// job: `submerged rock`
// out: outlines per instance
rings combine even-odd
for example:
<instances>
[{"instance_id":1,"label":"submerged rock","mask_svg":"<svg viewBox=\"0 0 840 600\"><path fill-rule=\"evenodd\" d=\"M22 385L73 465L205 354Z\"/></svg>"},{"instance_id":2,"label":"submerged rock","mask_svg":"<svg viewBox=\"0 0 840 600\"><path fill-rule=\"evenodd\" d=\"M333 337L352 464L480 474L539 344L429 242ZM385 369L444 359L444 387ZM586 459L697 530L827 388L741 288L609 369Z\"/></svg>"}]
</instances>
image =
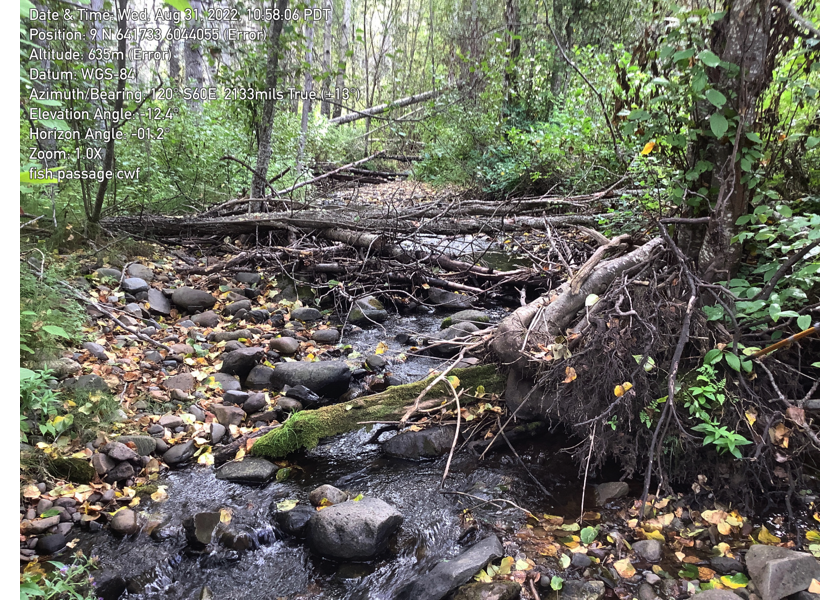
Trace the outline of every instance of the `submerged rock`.
<instances>
[{"instance_id":1,"label":"submerged rock","mask_svg":"<svg viewBox=\"0 0 840 600\"><path fill-rule=\"evenodd\" d=\"M196 549L202 549L208 545L212 540L213 531L219 523L221 519L221 513L217 511L215 512L206 512L198 513L184 520L183 524L187 540L190 546Z\"/></svg>"},{"instance_id":2,"label":"submerged rock","mask_svg":"<svg viewBox=\"0 0 840 600\"><path fill-rule=\"evenodd\" d=\"M262 483L271 479L275 474L279 467L267 460L261 458L247 457L239 462L228 462L216 471L216 475L217 479L242 483Z\"/></svg>"},{"instance_id":3,"label":"submerged rock","mask_svg":"<svg viewBox=\"0 0 840 600\"><path fill-rule=\"evenodd\" d=\"M383 322L387 317L387 312L381 302L374 297L368 296L356 300L348 316L348 323L364 327L374 326L372 322L379 323Z\"/></svg>"},{"instance_id":4,"label":"submerged rock","mask_svg":"<svg viewBox=\"0 0 840 600\"><path fill-rule=\"evenodd\" d=\"M310 520L317 512L314 507L307 505L299 505L287 511L278 512L274 514L274 519L281 531L286 533L295 537L304 537L306 526Z\"/></svg>"},{"instance_id":5,"label":"submerged rock","mask_svg":"<svg viewBox=\"0 0 840 600\"><path fill-rule=\"evenodd\" d=\"M455 434L455 427L448 426L446 427L434 427L418 431L404 431L392 437L382 444L383 453L393 457L408 459L421 459L441 456L450 450Z\"/></svg>"}]
</instances>

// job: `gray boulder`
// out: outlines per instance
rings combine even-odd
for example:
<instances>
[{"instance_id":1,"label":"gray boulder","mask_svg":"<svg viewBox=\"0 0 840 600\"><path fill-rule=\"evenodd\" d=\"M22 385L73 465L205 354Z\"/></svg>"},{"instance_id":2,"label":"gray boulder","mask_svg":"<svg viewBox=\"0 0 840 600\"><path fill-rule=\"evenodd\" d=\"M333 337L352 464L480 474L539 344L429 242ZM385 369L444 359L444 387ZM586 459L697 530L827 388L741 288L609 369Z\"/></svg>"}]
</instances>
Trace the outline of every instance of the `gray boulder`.
<instances>
[{"instance_id":1,"label":"gray boulder","mask_svg":"<svg viewBox=\"0 0 840 600\"><path fill-rule=\"evenodd\" d=\"M351 379L350 368L343 361L321 361L319 362L284 362L276 363L271 378L271 385L276 389L281 389L286 385L292 386L303 385L317 394L332 397L338 397L348 390Z\"/></svg>"},{"instance_id":2,"label":"gray boulder","mask_svg":"<svg viewBox=\"0 0 840 600\"><path fill-rule=\"evenodd\" d=\"M250 371L245 381L245 386L250 389L261 390L267 390L270 386L270 380L273 369L265 365L255 365Z\"/></svg>"},{"instance_id":3,"label":"gray boulder","mask_svg":"<svg viewBox=\"0 0 840 600\"><path fill-rule=\"evenodd\" d=\"M317 343L328 344L333 344L337 343L340 337L340 333L335 329L328 329L318 330L312 333L311 339Z\"/></svg>"},{"instance_id":4,"label":"gray boulder","mask_svg":"<svg viewBox=\"0 0 840 600\"><path fill-rule=\"evenodd\" d=\"M662 557L662 546L660 542L656 540L651 539L649 540L644 540L633 543L632 547L636 554L645 560L651 563L656 563L660 561Z\"/></svg>"},{"instance_id":5,"label":"gray boulder","mask_svg":"<svg viewBox=\"0 0 840 600\"><path fill-rule=\"evenodd\" d=\"M755 585L762 600L778 600L803 590L807 590L813 579L820 580L820 564L812 555L780 547L756 544L750 547L746 555L746 564L749 575Z\"/></svg>"},{"instance_id":6,"label":"gray boulder","mask_svg":"<svg viewBox=\"0 0 840 600\"><path fill-rule=\"evenodd\" d=\"M260 273L242 272L238 272L235 276L236 281L250 285L254 285L259 283L261 278Z\"/></svg>"},{"instance_id":7,"label":"gray boulder","mask_svg":"<svg viewBox=\"0 0 840 600\"><path fill-rule=\"evenodd\" d=\"M150 268L144 265L136 263L132 263L126 269L126 275L129 277L140 278L147 282L150 282L154 280L154 271Z\"/></svg>"},{"instance_id":8,"label":"gray boulder","mask_svg":"<svg viewBox=\"0 0 840 600\"><path fill-rule=\"evenodd\" d=\"M599 505L602 505L611 499L623 497L629 493L629 485L625 482L609 482L600 484L595 488L596 500Z\"/></svg>"},{"instance_id":9,"label":"gray boulder","mask_svg":"<svg viewBox=\"0 0 840 600\"><path fill-rule=\"evenodd\" d=\"M149 312L156 315L169 316L171 309L171 304L168 298L159 290L152 288L148 291Z\"/></svg>"},{"instance_id":10,"label":"gray boulder","mask_svg":"<svg viewBox=\"0 0 840 600\"><path fill-rule=\"evenodd\" d=\"M454 325L465 322L468 322L473 324L480 328L484 328L488 326L490 321L490 316L480 310L464 310L455 313L444 319L441 324L441 330Z\"/></svg>"},{"instance_id":11,"label":"gray boulder","mask_svg":"<svg viewBox=\"0 0 840 600\"><path fill-rule=\"evenodd\" d=\"M227 462L215 472L217 479L242 483L263 483L273 478L279 467L267 460L260 458L246 457L242 461L236 462Z\"/></svg>"},{"instance_id":12,"label":"gray boulder","mask_svg":"<svg viewBox=\"0 0 840 600\"><path fill-rule=\"evenodd\" d=\"M172 390L190 391L195 388L195 379L191 373L181 373L165 379L162 384L165 389Z\"/></svg>"},{"instance_id":13,"label":"gray boulder","mask_svg":"<svg viewBox=\"0 0 840 600\"><path fill-rule=\"evenodd\" d=\"M226 306L223 313L226 316L231 316L236 315L239 311L243 309L247 311L251 309L251 303L249 299L244 299L232 303Z\"/></svg>"},{"instance_id":14,"label":"gray boulder","mask_svg":"<svg viewBox=\"0 0 840 600\"><path fill-rule=\"evenodd\" d=\"M233 331L213 332L208 336L208 340L218 342L227 342L242 339L250 340L252 336L252 332L246 328Z\"/></svg>"},{"instance_id":15,"label":"gray boulder","mask_svg":"<svg viewBox=\"0 0 840 600\"><path fill-rule=\"evenodd\" d=\"M293 356L297 351L299 347L299 341L291 337L280 337L269 340L269 348L274 351L284 356Z\"/></svg>"},{"instance_id":16,"label":"gray boulder","mask_svg":"<svg viewBox=\"0 0 840 600\"><path fill-rule=\"evenodd\" d=\"M441 289L440 288L430 287L427 291L427 303L443 308L455 310L463 310L472 308L470 297Z\"/></svg>"},{"instance_id":17,"label":"gray boulder","mask_svg":"<svg viewBox=\"0 0 840 600\"><path fill-rule=\"evenodd\" d=\"M221 513L217 511L215 512L206 512L198 513L184 520L183 524L188 544L195 549L202 549L209 545L212 540L213 532L221 519Z\"/></svg>"},{"instance_id":18,"label":"gray boulder","mask_svg":"<svg viewBox=\"0 0 840 600\"><path fill-rule=\"evenodd\" d=\"M382 500L366 497L358 501L348 501L322 509L312 516L307 527L309 545L314 552L320 555L336 559L352 561L372 559L385 550L388 540L403 522L403 515Z\"/></svg>"},{"instance_id":19,"label":"gray boulder","mask_svg":"<svg viewBox=\"0 0 840 600\"><path fill-rule=\"evenodd\" d=\"M225 373L214 373L204 381L210 385L211 379L219 384L223 391L237 391L241 390L241 385L236 376Z\"/></svg>"},{"instance_id":20,"label":"gray boulder","mask_svg":"<svg viewBox=\"0 0 840 600\"><path fill-rule=\"evenodd\" d=\"M308 497L311 505L316 507L323 506L336 505L346 501L350 498L347 493L331 485L322 485L310 492Z\"/></svg>"},{"instance_id":21,"label":"gray boulder","mask_svg":"<svg viewBox=\"0 0 840 600\"><path fill-rule=\"evenodd\" d=\"M165 463L171 467L181 465L189 462L196 450L195 442L191 440L188 442L173 446L166 451L161 458Z\"/></svg>"},{"instance_id":22,"label":"gray boulder","mask_svg":"<svg viewBox=\"0 0 840 600\"><path fill-rule=\"evenodd\" d=\"M246 416L245 410L237 406L227 406L219 404L215 404L210 407L210 411L215 415L218 423L226 428L231 425L238 426Z\"/></svg>"},{"instance_id":23,"label":"gray boulder","mask_svg":"<svg viewBox=\"0 0 840 600\"><path fill-rule=\"evenodd\" d=\"M441 331L435 339L429 341L435 343L441 340L454 340L457 338L465 338L458 341L465 342L469 341L469 335L478 331L478 327L471 323L467 322L463 322L452 326ZM451 357L457 354L460 350L461 346L457 344L444 344L436 345L430 348L431 353L443 357Z\"/></svg>"},{"instance_id":24,"label":"gray boulder","mask_svg":"<svg viewBox=\"0 0 840 600\"><path fill-rule=\"evenodd\" d=\"M213 308L216 303L216 298L207 292L188 287L180 287L173 292L172 297L172 302L181 309L188 313L193 313Z\"/></svg>"},{"instance_id":25,"label":"gray boulder","mask_svg":"<svg viewBox=\"0 0 840 600\"><path fill-rule=\"evenodd\" d=\"M499 540L494 534L479 542L450 561L443 561L439 563L428 573L419 578L414 580L399 590L395 596L396 600L440 600L462 585L469 582L477 572L485 568L488 563L504 556L504 550Z\"/></svg>"},{"instance_id":26,"label":"gray boulder","mask_svg":"<svg viewBox=\"0 0 840 600\"><path fill-rule=\"evenodd\" d=\"M455 434L455 427L448 426L446 427L434 427L418 431L404 431L388 439L382 446L383 452L387 455L394 457L406 459L421 459L438 457L450 451Z\"/></svg>"},{"instance_id":27,"label":"gray boulder","mask_svg":"<svg viewBox=\"0 0 840 600\"><path fill-rule=\"evenodd\" d=\"M250 415L261 411L267 404L265 393L256 393L250 395L242 407L246 414Z\"/></svg>"},{"instance_id":28,"label":"gray boulder","mask_svg":"<svg viewBox=\"0 0 840 600\"><path fill-rule=\"evenodd\" d=\"M115 533L121 535L132 535L138 532L140 528L136 513L130 509L124 508L115 514L110 523L110 529Z\"/></svg>"},{"instance_id":29,"label":"gray boulder","mask_svg":"<svg viewBox=\"0 0 840 600\"><path fill-rule=\"evenodd\" d=\"M560 600L601 600L605 594L605 584L601 581L594 580L590 581L574 580L566 580L563 585L560 595Z\"/></svg>"},{"instance_id":30,"label":"gray boulder","mask_svg":"<svg viewBox=\"0 0 840 600\"><path fill-rule=\"evenodd\" d=\"M306 322L316 321L322 318L322 313L317 309L309 307L301 307L293 310L290 315L291 318L299 321Z\"/></svg>"},{"instance_id":31,"label":"gray boulder","mask_svg":"<svg viewBox=\"0 0 840 600\"><path fill-rule=\"evenodd\" d=\"M150 436L136 435L117 436L116 441L126 445L133 444L137 454L141 456L150 456L154 451L156 446L154 438Z\"/></svg>"},{"instance_id":32,"label":"gray boulder","mask_svg":"<svg viewBox=\"0 0 840 600\"><path fill-rule=\"evenodd\" d=\"M207 310L196 315L191 319L195 324L201 327L216 327L221 321L220 317L212 310Z\"/></svg>"},{"instance_id":33,"label":"gray boulder","mask_svg":"<svg viewBox=\"0 0 840 600\"><path fill-rule=\"evenodd\" d=\"M124 291L130 294L135 295L139 293L149 291L149 284L144 280L140 278L129 277L129 278L124 279L121 286Z\"/></svg>"},{"instance_id":34,"label":"gray boulder","mask_svg":"<svg viewBox=\"0 0 840 600\"><path fill-rule=\"evenodd\" d=\"M120 270L111 268L100 268L96 270L96 274L101 278L109 278L114 280L119 281L122 276L122 272Z\"/></svg>"},{"instance_id":35,"label":"gray boulder","mask_svg":"<svg viewBox=\"0 0 840 600\"><path fill-rule=\"evenodd\" d=\"M274 514L274 521L282 531L295 537L304 537L306 526L310 520L317 512L314 507L307 505L299 505L287 511L278 512Z\"/></svg>"},{"instance_id":36,"label":"gray boulder","mask_svg":"<svg viewBox=\"0 0 840 600\"><path fill-rule=\"evenodd\" d=\"M108 360L105 348L102 346L93 342L86 342L81 346L93 356L99 360Z\"/></svg>"},{"instance_id":37,"label":"gray boulder","mask_svg":"<svg viewBox=\"0 0 840 600\"><path fill-rule=\"evenodd\" d=\"M356 300L348 316L348 322L351 324L366 327L374 326L371 321L377 323L384 322L387 317L387 312L381 302L374 297L368 296Z\"/></svg>"},{"instance_id":38,"label":"gray boulder","mask_svg":"<svg viewBox=\"0 0 840 600\"><path fill-rule=\"evenodd\" d=\"M245 380L254 366L263 360L265 356L264 350L259 347L249 347L235 350L224 355L221 372L239 376L240 380Z\"/></svg>"}]
</instances>

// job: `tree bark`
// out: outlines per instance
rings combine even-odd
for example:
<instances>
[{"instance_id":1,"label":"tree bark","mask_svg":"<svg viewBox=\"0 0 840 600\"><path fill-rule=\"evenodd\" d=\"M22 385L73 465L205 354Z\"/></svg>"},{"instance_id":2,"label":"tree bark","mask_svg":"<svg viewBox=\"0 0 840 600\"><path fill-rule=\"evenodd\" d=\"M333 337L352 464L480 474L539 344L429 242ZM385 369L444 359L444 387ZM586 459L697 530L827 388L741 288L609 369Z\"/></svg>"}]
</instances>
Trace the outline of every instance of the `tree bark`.
<instances>
[{"instance_id":1,"label":"tree bark","mask_svg":"<svg viewBox=\"0 0 840 600\"><path fill-rule=\"evenodd\" d=\"M267 175L271 154L271 141L276 104L274 98L270 97L264 101L261 121L257 133L258 148L256 165L251 187L251 198L264 198L267 185ZM270 26L266 81L266 90L270 91L276 88L278 79L279 41L283 26L283 19L272 21ZM286 9L289 0L277 0L272 4L282 14Z\"/></svg>"},{"instance_id":2,"label":"tree bark","mask_svg":"<svg viewBox=\"0 0 840 600\"><path fill-rule=\"evenodd\" d=\"M349 58L347 54L349 50L351 41L351 34L350 27L352 11L352 0L343 0L343 12L339 45L339 65L336 80L336 92L339 96L344 86L345 75L347 71L347 65ZM342 108L339 101L334 105L332 116L334 120L341 117Z\"/></svg>"},{"instance_id":3,"label":"tree bark","mask_svg":"<svg viewBox=\"0 0 840 600\"><path fill-rule=\"evenodd\" d=\"M192 39L188 36L184 44L185 66L185 76L187 85L193 86L197 90L202 90L205 86L205 73L200 43L197 39ZM203 104L200 93L193 95L188 104L193 111L201 111ZM203 0L191 0L191 6L199 15L203 10ZM195 29L199 28L201 23L200 19L192 19L187 22L187 29Z\"/></svg>"},{"instance_id":4,"label":"tree bark","mask_svg":"<svg viewBox=\"0 0 840 600\"><path fill-rule=\"evenodd\" d=\"M329 119L331 103L324 99L327 92L330 92L332 67L332 15L333 5L332 0L325 0L323 6L328 11L324 26L323 70L325 74L325 78L322 83L322 91L321 114Z\"/></svg>"},{"instance_id":5,"label":"tree bark","mask_svg":"<svg viewBox=\"0 0 840 600\"><path fill-rule=\"evenodd\" d=\"M304 34L306 41L305 66L304 97L302 104L301 126L298 151L296 162L296 172L300 174L303 164L305 147L307 138L309 114L312 107L312 101L309 97L313 87L313 76L312 72L314 29L311 21L308 21L304 28Z\"/></svg>"},{"instance_id":6,"label":"tree bark","mask_svg":"<svg viewBox=\"0 0 840 600\"><path fill-rule=\"evenodd\" d=\"M441 88L441 89L429 91L399 99L391 103L382 104L360 111L354 111L350 114L344 116L331 119L329 123L335 125L342 125L354 121L367 118L378 115L395 108L400 108L421 102L436 98L450 88Z\"/></svg>"}]
</instances>

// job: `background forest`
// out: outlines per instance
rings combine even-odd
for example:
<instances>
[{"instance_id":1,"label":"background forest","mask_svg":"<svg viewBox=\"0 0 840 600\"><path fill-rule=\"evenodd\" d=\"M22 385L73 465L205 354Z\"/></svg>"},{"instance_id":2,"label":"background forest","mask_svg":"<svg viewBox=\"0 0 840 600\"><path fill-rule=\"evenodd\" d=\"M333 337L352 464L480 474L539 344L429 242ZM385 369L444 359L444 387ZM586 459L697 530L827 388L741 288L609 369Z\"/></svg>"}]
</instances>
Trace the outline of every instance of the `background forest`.
<instances>
[{"instance_id":1,"label":"background forest","mask_svg":"<svg viewBox=\"0 0 840 600\"><path fill-rule=\"evenodd\" d=\"M645 495L652 480L692 485L692 460L720 465L730 493L737 495L736 472L752 508L763 493L788 509L814 511L813 490L819 487L819 343L771 353L779 341L807 339L820 331L820 6L817 0L682 0L323 0L319 3L262 0L20 0L21 422L30 421L49 442L91 423L50 389L45 362L87 336L84 314L62 289L63 282L83 274L77 261L89 253L100 263L116 253L139 256L148 250L141 230L122 225L144 217L213 215L224 202L248 207L248 216L277 206L310 208L320 192L308 182L345 165L330 181L409 181L506 211L505 218L529 202L594 219L596 247L629 249L660 235L669 257L660 282L628 313L618 281L599 293L604 321L640 317L622 334L590 331L580 347L564 336L572 317L547 332L541 352L554 355L553 372L534 387L559 390L575 377L603 393L589 405L582 398L560 421L570 428L593 422L604 451L594 453L601 466L611 453L627 473L643 476ZM36 179L31 170L138 171L133 178ZM83 5L97 11L148 10L149 18L83 21L74 12ZM612 411L625 379L637 390L626 409ZM574 361L600 365L616 377L604 382ZM574 457L586 474L592 447L583 445ZM69 10L73 19L43 19L38 12ZM493 352L504 359L506 338L496 335ZM340 283L326 275L316 280L331 293ZM334 303L349 310L358 298L352 292ZM115 406L110 398L99 407L104 421ZM638 382L642 368L659 376Z\"/></svg>"}]
</instances>

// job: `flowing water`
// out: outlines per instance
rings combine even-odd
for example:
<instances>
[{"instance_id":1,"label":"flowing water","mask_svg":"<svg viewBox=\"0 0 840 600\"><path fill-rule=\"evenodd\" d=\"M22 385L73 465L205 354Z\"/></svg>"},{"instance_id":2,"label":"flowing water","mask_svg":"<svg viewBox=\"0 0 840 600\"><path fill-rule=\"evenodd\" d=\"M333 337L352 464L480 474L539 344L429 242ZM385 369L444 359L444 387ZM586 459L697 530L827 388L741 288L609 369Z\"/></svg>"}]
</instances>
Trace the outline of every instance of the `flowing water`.
<instances>
[{"instance_id":1,"label":"flowing water","mask_svg":"<svg viewBox=\"0 0 840 600\"><path fill-rule=\"evenodd\" d=\"M515 532L526 520L523 512L506 504L494 506L483 501L501 497L532 511L574 515L579 509L580 484L575 470L558 450L542 442L518 444L518 451L533 473L552 493L547 497L526 475L509 452L490 453L483 461L464 448L455 455L445 489L470 495L442 494L439 490L446 457L434 461L412 462L384 457L376 443L368 443L373 431L367 428L323 441L317 448L295 457L296 478L255 487L216 479L212 467L194 466L162 476L159 483L166 486L169 499L159 504L145 498L138 508L150 523L163 522L151 536L144 532L123 540L108 532L84 533L77 549L100 557L102 567L95 574L103 600L188 600L201 597L202 588L209 587L213 600L299 598L347 600L389 600L402 585L432 568L438 561L454 557L476 539L474 535L465 537L463 547L459 542L466 530L461 518L468 507L484 531ZM286 536L274 528L271 516L277 502L293 498L305 503L310 489L329 483L351 493L380 498L396 507L406 518L386 554L371 562L338 564L312 555L304 542ZM406 381L417 381L442 364L439 358L416 356L394 339L398 332L429 337L439 330L442 313L390 317L382 326L348 335L342 343L350 343L361 358L374 352L380 341L387 344L388 371ZM220 544L218 527L213 541L202 554L189 550L181 522L195 513L216 511L223 508L233 514L229 528L251 535L253 550L235 551ZM493 322L503 318L504 309L489 309ZM406 361L396 358L407 353Z\"/></svg>"}]
</instances>

